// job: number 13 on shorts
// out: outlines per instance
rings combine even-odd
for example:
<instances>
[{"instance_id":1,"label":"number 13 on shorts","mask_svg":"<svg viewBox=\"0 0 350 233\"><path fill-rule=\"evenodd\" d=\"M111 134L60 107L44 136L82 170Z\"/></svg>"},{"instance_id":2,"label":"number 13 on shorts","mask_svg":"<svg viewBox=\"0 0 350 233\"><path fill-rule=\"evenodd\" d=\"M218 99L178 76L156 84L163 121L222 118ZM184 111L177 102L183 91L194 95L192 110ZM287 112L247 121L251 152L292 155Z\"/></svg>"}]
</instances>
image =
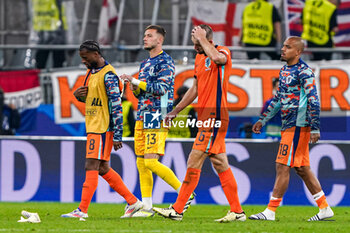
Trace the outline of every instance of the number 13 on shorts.
<instances>
[{"instance_id":1,"label":"number 13 on shorts","mask_svg":"<svg viewBox=\"0 0 350 233\"><path fill-rule=\"evenodd\" d=\"M157 154L162 155L164 154L165 146L165 142L167 135L167 131L163 130L159 130L155 132L146 132L145 135L145 154Z\"/></svg>"},{"instance_id":2,"label":"number 13 on shorts","mask_svg":"<svg viewBox=\"0 0 350 233\"><path fill-rule=\"evenodd\" d=\"M146 137L146 144L147 146L156 144L157 140L156 137L156 133L149 133L151 134L147 134Z\"/></svg>"}]
</instances>

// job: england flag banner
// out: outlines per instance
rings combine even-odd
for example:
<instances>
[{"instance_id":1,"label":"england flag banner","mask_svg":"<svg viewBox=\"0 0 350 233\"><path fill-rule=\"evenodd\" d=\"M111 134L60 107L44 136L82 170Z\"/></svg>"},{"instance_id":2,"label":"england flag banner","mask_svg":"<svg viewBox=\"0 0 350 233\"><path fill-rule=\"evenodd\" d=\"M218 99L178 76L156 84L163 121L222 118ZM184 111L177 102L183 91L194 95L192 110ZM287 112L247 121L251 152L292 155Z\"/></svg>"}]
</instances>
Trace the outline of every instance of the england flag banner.
<instances>
[{"instance_id":1,"label":"england flag banner","mask_svg":"<svg viewBox=\"0 0 350 233\"><path fill-rule=\"evenodd\" d=\"M191 19L193 27L202 24L206 24L210 26L213 30L213 41L217 44L228 46L238 46L239 39L240 33L242 26L242 15L247 3L231 3L227 1L222 1L222 2L206 0L204 1L198 1L194 0L189 2L189 16ZM280 8L281 2L275 0L270 2L278 9Z\"/></svg>"},{"instance_id":2,"label":"england flag banner","mask_svg":"<svg viewBox=\"0 0 350 233\"><path fill-rule=\"evenodd\" d=\"M191 17L192 23L194 26L202 24L206 24L212 27L213 31L213 39L217 44L229 46L237 45L239 38L239 33L241 29L241 19L243 10L246 5L245 3L234 3L211 1L189 1L189 6Z\"/></svg>"}]
</instances>

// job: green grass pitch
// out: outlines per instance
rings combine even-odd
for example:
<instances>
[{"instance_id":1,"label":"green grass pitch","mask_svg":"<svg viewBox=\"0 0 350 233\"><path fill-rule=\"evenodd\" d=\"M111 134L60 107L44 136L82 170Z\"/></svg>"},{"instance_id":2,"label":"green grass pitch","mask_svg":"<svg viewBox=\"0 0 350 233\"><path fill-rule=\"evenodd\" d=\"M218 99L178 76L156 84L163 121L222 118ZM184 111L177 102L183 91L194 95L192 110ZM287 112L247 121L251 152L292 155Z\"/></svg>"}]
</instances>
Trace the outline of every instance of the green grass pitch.
<instances>
[{"instance_id":1,"label":"green grass pitch","mask_svg":"<svg viewBox=\"0 0 350 233\"><path fill-rule=\"evenodd\" d=\"M335 216L331 221L311 222L305 221L319 210L315 207L307 206L283 206L278 208L276 221L272 222L268 221L256 221L248 220L244 222L218 223L214 222L214 219L223 217L228 212L229 206L211 205L193 205L185 215L183 221L179 222L170 220L156 215L152 218L142 219L138 218L124 219L119 219L123 213L125 205L119 204L101 204L91 203L89 210L89 218L84 222L74 219L61 218L60 215L71 211L77 207L77 203L64 204L53 202L36 202L12 203L0 202L0 232L94 232L98 233L103 232L149 232L153 233L168 232L229 232L233 233L242 232L316 232L314 233L327 232L335 233L342 232L350 232L350 207L334 207ZM39 213L42 222L37 224L29 223L16 223L20 218L22 210ZM255 213L261 212L266 206L259 206L245 205L243 207L248 216ZM159 205L165 207L168 205Z\"/></svg>"}]
</instances>

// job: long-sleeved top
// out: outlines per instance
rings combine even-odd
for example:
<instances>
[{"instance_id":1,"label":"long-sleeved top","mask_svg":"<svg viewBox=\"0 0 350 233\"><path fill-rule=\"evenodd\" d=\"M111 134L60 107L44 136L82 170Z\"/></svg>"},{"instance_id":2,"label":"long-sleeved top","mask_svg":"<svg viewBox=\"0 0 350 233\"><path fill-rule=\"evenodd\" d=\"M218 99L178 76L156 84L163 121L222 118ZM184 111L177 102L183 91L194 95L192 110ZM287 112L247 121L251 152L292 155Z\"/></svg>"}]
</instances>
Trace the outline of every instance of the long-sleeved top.
<instances>
[{"instance_id":1,"label":"long-sleeved top","mask_svg":"<svg viewBox=\"0 0 350 233\"><path fill-rule=\"evenodd\" d=\"M264 125L281 109L282 127L282 131L295 126L302 127L310 126L313 133L314 132L319 132L320 128L320 105L315 82L315 77L313 72L309 66L305 62L300 59L297 64L290 66L286 65L280 70L279 79L279 89L268 107L260 116L259 120Z\"/></svg>"},{"instance_id":2,"label":"long-sleeved top","mask_svg":"<svg viewBox=\"0 0 350 233\"><path fill-rule=\"evenodd\" d=\"M108 102L110 117L109 131L113 131L114 132L113 141L122 141L123 125L123 116L122 112L121 95L119 88L119 79L117 75L112 72L109 72L105 74L105 83L106 91L108 99Z\"/></svg>"},{"instance_id":3,"label":"long-sleeved top","mask_svg":"<svg viewBox=\"0 0 350 233\"><path fill-rule=\"evenodd\" d=\"M155 57L146 59L142 62L140 66L139 75L138 79L143 82L146 82L146 91L141 89L138 93L134 92L134 94L138 99L137 117L136 120L143 120L144 114L146 112L151 113L158 112L162 114L161 116L162 118L173 109L174 84L175 74L175 66L173 60L167 53L163 52Z\"/></svg>"}]
</instances>

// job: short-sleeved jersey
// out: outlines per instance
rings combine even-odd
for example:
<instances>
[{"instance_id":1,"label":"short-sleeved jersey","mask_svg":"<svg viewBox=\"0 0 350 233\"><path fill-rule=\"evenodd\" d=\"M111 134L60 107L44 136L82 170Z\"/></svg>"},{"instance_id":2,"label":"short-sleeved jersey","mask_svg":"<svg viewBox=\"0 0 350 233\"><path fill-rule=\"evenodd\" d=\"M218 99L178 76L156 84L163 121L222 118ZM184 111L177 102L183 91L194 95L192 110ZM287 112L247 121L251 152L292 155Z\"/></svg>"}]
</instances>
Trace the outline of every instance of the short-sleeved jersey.
<instances>
[{"instance_id":1,"label":"short-sleeved jersey","mask_svg":"<svg viewBox=\"0 0 350 233\"><path fill-rule=\"evenodd\" d=\"M198 120L203 120L214 118L217 120L223 120L228 121L229 119L228 112L227 95L229 80L230 73L232 68L231 53L227 47L221 46L215 46L217 50L221 53L225 54L227 58L227 62L223 65L218 65L211 61L209 57L203 54L197 54L195 61L195 77L197 80L198 90Z\"/></svg>"},{"instance_id":2,"label":"short-sleeved jersey","mask_svg":"<svg viewBox=\"0 0 350 233\"><path fill-rule=\"evenodd\" d=\"M290 66L286 65L280 70L279 79L279 89L270 104L266 111L261 114L259 120L264 124L276 114L281 108L282 127L282 131L295 126L302 127L306 127L311 126L311 130L315 131L319 131L320 125L320 121L319 117L320 113L320 105L315 82L315 77L313 72L309 66L305 62L300 59L297 64Z\"/></svg>"},{"instance_id":3,"label":"short-sleeved jersey","mask_svg":"<svg viewBox=\"0 0 350 233\"><path fill-rule=\"evenodd\" d=\"M143 120L144 112L158 112L162 114L162 118L173 109L174 84L175 74L175 66L173 60L167 53L163 52L155 57L146 59L141 63L139 73L139 80L147 83L146 91L140 90L139 94L134 96L138 97L137 120Z\"/></svg>"}]
</instances>

